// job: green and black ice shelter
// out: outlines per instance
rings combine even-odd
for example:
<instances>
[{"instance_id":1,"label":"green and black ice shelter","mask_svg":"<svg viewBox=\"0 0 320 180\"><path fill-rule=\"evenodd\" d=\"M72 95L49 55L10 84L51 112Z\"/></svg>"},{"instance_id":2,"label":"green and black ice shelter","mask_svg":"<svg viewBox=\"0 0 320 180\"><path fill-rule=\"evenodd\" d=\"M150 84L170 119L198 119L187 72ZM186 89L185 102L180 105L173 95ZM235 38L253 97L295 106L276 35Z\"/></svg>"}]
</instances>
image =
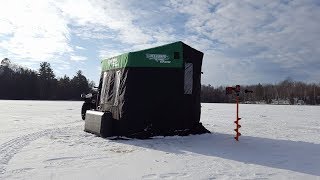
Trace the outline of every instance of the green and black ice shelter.
<instances>
[{"instance_id":1,"label":"green and black ice shelter","mask_svg":"<svg viewBox=\"0 0 320 180\"><path fill-rule=\"evenodd\" d=\"M99 87L98 104L96 111L100 113L88 111L86 120L85 131L91 132L104 137L112 136L143 137L147 137L157 135L181 135L205 133L208 132L200 122L201 107L200 102L201 78L201 70L203 53L179 41L169 44L139 51L131 52L114 57L102 60L102 70Z\"/></svg>"}]
</instances>

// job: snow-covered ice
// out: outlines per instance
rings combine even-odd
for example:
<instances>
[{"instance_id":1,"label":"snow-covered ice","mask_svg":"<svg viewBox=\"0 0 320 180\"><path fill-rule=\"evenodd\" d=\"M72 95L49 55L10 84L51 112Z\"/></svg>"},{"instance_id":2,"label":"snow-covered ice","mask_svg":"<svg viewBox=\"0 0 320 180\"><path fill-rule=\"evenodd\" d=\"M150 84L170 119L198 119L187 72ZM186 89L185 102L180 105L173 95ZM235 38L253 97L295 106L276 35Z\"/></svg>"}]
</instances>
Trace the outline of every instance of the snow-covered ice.
<instances>
[{"instance_id":1,"label":"snow-covered ice","mask_svg":"<svg viewBox=\"0 0 320 180\"><path fill-rule=\"evenodd\" d=\"M253 105L240 104L241 130L242 135L237 143L233 138L234 134L235 104L202 104L201 121L213 134L196 135L183 137L157 137L146 140L108 140L83 132L85 122L81 120L80 113L82 102L50 101L0 101L0 179L265 179L320 179L320 106Z\"/></svg>"}]
</instances>

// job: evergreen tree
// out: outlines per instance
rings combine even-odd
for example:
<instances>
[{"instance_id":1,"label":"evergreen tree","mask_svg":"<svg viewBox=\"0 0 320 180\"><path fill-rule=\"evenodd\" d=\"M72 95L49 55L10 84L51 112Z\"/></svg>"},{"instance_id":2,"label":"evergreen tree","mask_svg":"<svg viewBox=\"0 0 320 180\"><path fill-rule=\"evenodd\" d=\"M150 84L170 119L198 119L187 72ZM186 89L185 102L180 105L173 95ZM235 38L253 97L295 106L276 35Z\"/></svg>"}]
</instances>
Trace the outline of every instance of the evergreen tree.
<instances>
[{"instance_id":1,"label":"evergreen tree","mask_svg":"<svg viewBox=\"0 0 320 180\"><path fill-rule=\"evenodd\" d=\"M54 93L56 89L57 82L55 78L55 75L50 65L50 63L45 62L41 62L43 63L40 63L39 74L39 85L40 95L40 99L53 99L55 98L55 94Z\"/></svg>"},{"instance_id":2,"label":"evergreen tree","mask_svg":"<svg viewBox=\"0 0 320 180\"><path fill-rule=\"evenodd\" d=\"M71 82L70 78L65 75L64 76L64 77L59 79L58 81L58 85L57 89L58 99L66 100L71 99L72 95Z\"/></svg>"},{"instance_id":3,"label":"evergreen tree","mask_svg":"<svg viewBox=\"0 0 320 180\"><path fill-rule=\"evenodd\" d=\"M79 70L78 72L77 70L76 76L73 77L71 81L71 84L73 92L73 98L76 99L80 99L80 95L83 93L86 93L90 91L90 88L89 83L86 77L83 75L81 70Z\"/></svg>"}]
</instances>

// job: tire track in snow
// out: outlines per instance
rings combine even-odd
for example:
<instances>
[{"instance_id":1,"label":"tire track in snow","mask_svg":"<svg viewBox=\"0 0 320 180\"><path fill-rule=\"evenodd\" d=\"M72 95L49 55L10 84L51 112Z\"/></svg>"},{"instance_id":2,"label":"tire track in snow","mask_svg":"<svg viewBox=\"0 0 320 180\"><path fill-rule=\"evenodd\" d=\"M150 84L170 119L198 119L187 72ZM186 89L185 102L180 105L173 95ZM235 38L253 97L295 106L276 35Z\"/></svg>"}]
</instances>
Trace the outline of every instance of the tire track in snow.
<instances>
[{"instance_id":1,"label":"tire track in snow","mask_svg":"<svg viewBox=\"0 0 320 180\"><path fill-rule=\"evenodd\" d=\"M0 145L0 175L5 173L6 169L5 167L14 156L15 155L21 151L21 149L30 144L31 142L36 140L42 137L55 134L59 134L66 131L71 129L73 127L66 127L62 128L47 129L37 132L20 136Z\"/></svg>"}]
</instances>

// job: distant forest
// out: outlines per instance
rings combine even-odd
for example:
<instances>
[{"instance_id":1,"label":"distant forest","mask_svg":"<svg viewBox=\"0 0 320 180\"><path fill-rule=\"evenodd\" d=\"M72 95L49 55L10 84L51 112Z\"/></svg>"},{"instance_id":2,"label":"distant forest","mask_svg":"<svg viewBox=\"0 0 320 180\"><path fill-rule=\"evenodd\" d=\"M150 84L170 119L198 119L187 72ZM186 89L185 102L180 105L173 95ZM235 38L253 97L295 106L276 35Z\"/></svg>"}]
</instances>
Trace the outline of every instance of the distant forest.
<instances>
[{"instance_id":1,"label":"distant forest","mask_svg":"<svg viewBox=\"0 0 320 180\"><path fill-rule=\"evenodd\" d=\"M250 104L254 103L269 104L298 104L305 105L303 104L312 105L320 105L320 83L316 84L314 83L310 84L302 82L292 80L289 78L277 84L267 84L247 85L241 85L242 90L239 97L241 102ZM231 95L225 95L225 87L222 86L218 87L214 87L210 85L202 85L201 90L201 101L208 103L228 103L235 102L235 94ZM254 93L244 93L244 89L252 90Z\"/></svg>"},{"instance_id":2,"label":"distant forest","mask_svg":"<svg viewBox=\"0 0 320 180\"><path fill-rule=\"evenodd\" d=\"M82 73L82 71L77 71L75 76L71 78L65 75L64 77L56 77L53 70L50 65L50 63L44 62L40 63L38 71L31 70L12 63L10 61L7 57L1 61L0 72L0 99L27 100L80 100L81 93L86 93L90 91L93 87L94 83L89 81Z\"/></svg>"},{"instance_id":3,"label":"distant forest","mask_svg":"<svg viewBox=\"0 0 320 180\"><path fill-rule=\"evenodd\" d=\"M56 77L49 63L45 62L40 63L38 71L31 70L12 63L6 58L1 61L0 72L0 99L42 100L80 100L80 94L90 92L95 84L84 76L80 70L76 72L75 76L71 78L65 75L64 77ZM277 104L303 104L316 105L320 104L320 83L307 83L294 81L289 78L276 84L241 85L242 90L248 89L255 92L246 94L241 90L240 99L242 103L254 103ZM201 102L210 103L233 103L235 100L235 95L225 95L225 87L222 86L216 87L209 85L202 85L201 90Z\"/></svg>"}]
</instances>

